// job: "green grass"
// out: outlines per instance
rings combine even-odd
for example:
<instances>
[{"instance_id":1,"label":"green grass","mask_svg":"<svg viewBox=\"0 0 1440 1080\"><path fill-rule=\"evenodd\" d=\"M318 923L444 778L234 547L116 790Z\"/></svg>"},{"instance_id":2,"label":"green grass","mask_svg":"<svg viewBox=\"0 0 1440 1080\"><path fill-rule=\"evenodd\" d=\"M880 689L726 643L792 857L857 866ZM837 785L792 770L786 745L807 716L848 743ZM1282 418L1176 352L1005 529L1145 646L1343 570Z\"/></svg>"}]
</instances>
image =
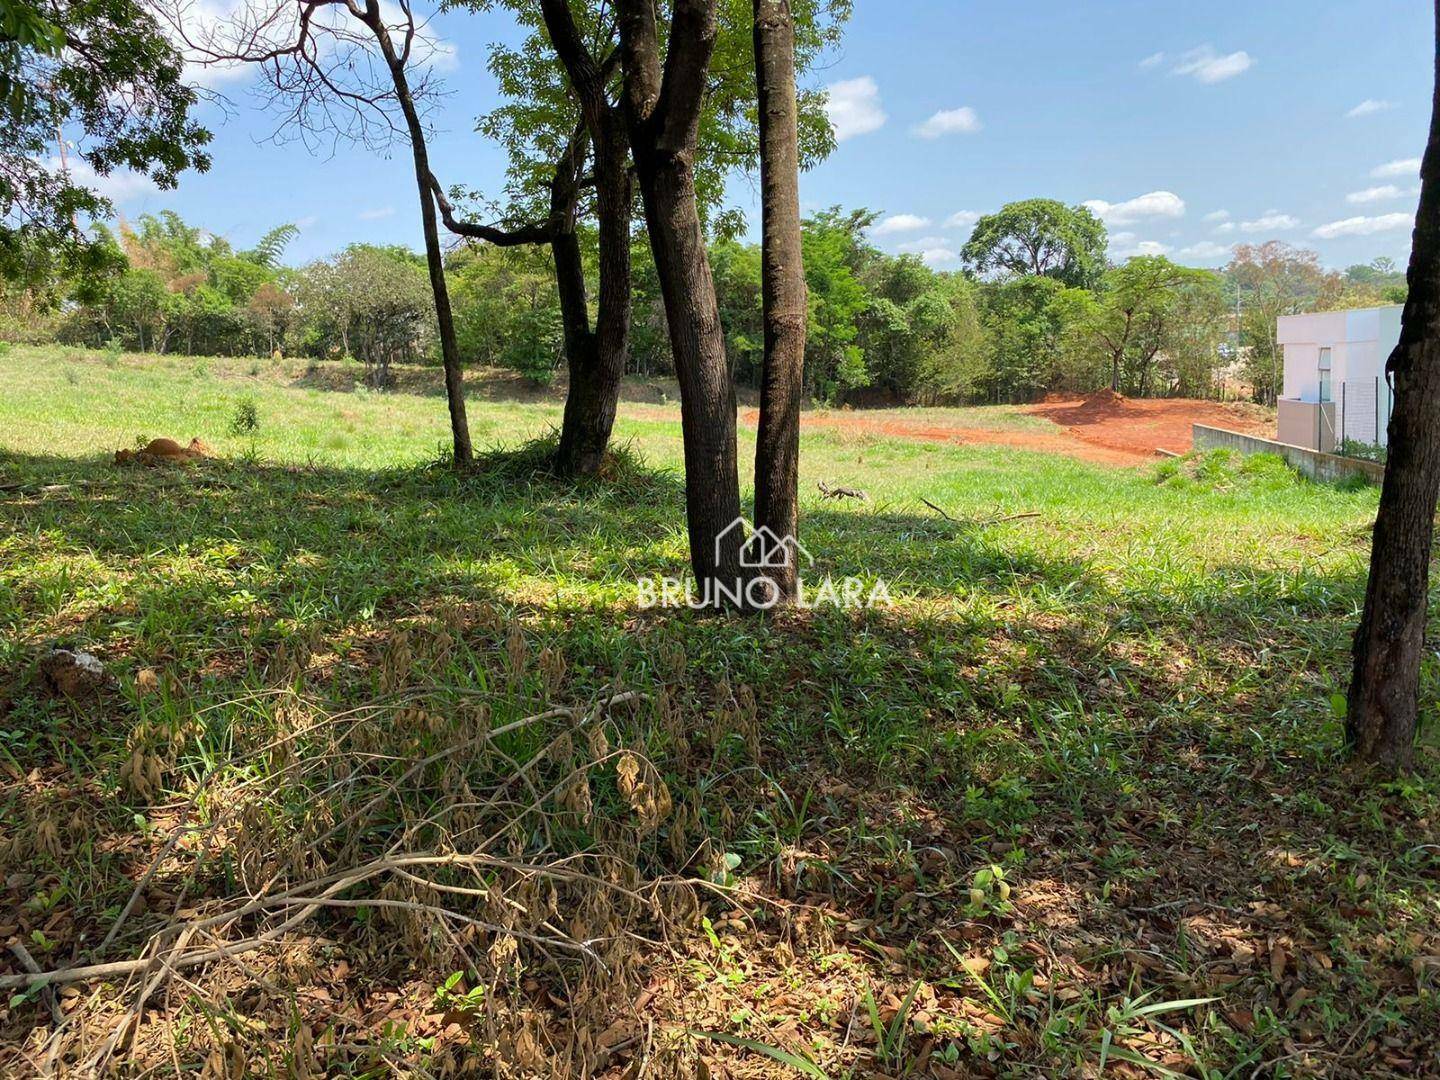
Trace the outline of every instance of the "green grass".
<instances>
[{"instance_id":1,"label":"green grass","mask_svg":"<svg viewBox=\"0 0 1440 1080\"><path fill-rule=\"evenodd\" d=\"M1015 405L996 405L972 407L915 407L884 409L865 409L862 416L878 420L900 420L918 427L929 427L1045 433L1057 433L1060 429L1052 421L1023 411L1024 407ZM816 407L812 411L819 415L842 418L847 415L847 411Z\"/></svg>"},{"instance_id":2,"label":"green grass","mask_svg":"<svg viewBox=\"0 0 1440 1080\"><path fill-rule=\"evenodd\" d=\"M1303 481L1275 461L1210 454L1146 469L1111 469L1020 451L806 432L802 458L802 531L820 573L888 581L892 607L746 618L636 609L636 576L685 572L678 409L644 401L622 404L614 475L576 488L524 474L503 451L465 479L431 467L446 439L444 400L432 393L347 393L347 369L265 361L101 356L15 348L0 360L0 672L0 808L12 922L46 967L89 955L191 799L218 847L181 844L158 876L164 887L103 958L130 955L176 904L213 904L308 863L373 857L401 836L435 847L472 792L507 791L521 762L544 797L505 827L512 858L623 859L640 881L711 874L740 891L672 919L566 890L558 909L670 942L617 953L574 985L530 948L511 961L441 939L436 923L336 911L319 936L251 956L291 996L242 1005L217 971L162 1006L170 1041L136 1044L137 1061L198 1063L216 1046L240 1045L251 1013L337 1035L326 1067L381 1070L384 1061L524 1059L505 1025L529 1015L557 1074L578 1069L568 1024L603 1030L644 987L649 1053L680 1065L708 1055L759 1073L853 1076L945 1069L1027 1075L1129 1068L1213 1076L1435 1073L1440 905L1434 661L1426 662L1420 770L1383 786L1344 767L1337 713L1377 496ZM407 778L402 766L557 702L579 707L620 687L640 692L643 703L610 721L604 753L560 722L516 731L494 750ZM482 380L469 406L476 443L510 451L559 421L555 398ZM33 661L54 640L93 650L120 679L119 691L80 707L41 693ZM141 436L202 437L220 458L186 470L115 469L109 457ZM397 1029L367 996L390 989L407 1003L441 996L486 1019L457 1036L428 1028L418 1004ZM329 987L354 1007L326 1012L311 993L342 954L354 974ZM1027 423L1012 412L925 410L925 423ZM48 1021L33 998L3 1016L5 1043ZM867 489L868 503L822 500L815 481ZM635 790L613 764L619 746L646 762ZM594 779L572 799L566 763L577 756ZM259 427L232 436L231 418L249 400ZM361 884L356 902L393 894Z\"/></svg>"}]
</instances>

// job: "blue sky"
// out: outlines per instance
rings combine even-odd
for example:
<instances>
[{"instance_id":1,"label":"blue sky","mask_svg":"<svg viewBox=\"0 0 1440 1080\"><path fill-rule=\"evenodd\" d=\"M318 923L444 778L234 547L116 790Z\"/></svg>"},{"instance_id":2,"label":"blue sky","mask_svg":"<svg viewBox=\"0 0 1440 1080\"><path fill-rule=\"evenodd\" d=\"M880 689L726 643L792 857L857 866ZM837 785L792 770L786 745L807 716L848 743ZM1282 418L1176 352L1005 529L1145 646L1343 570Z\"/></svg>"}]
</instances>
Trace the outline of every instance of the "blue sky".
<instances>
[{"instance_id":1,"label":"blue sky","mask_svg":"<svg viewBox=\"0 0 1440 1080\"><path fill-rule=\"evenodd\" d=\"M1094 204L1110 226L1112 256L1161 251L1193 265L1220 265L1233 244L1278 239L1319 250L1325 264L1339 267L1385 254L1404 265L1429 114L1433 57L1431 12L1416 0L1030 3L858 0L845 42L807 81L830 88L840 144L834 156L801 179L805 207L866 207L883 213L873 237L885 249L921 251L934 266L952 269L973 217L1015 199L1043 196ZM211 173L185 176L178 191L160 192L121 178L109 184L127 216L169 208L243 246L280 221L302 225L291 261L318 257L357 239L420 245L417 199L405 146L385 158L344 144L314 155L298 144L268 141L277 124L239 74L218 80L232 106L206 106L202 117L216 132ZM447 45L443 74L450 93L434 114L433 163L444 181L500 195L504 154L472 132L474 117L498 104L485 64L488 42L515 36L503 15L452 14L434 18L430 29ZM738 176L731 190L736 205L754 211L754 184Z\"/></svg>"}]
</instances>

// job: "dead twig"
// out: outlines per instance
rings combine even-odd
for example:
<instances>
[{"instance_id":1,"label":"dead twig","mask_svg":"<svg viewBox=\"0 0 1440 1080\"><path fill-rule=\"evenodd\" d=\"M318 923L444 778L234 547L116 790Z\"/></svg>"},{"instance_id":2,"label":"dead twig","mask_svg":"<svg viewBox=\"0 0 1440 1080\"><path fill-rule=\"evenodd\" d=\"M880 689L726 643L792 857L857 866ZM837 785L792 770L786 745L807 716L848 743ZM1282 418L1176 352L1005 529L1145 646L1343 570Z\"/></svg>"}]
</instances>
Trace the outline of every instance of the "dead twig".
<instances>
[{"instance_id":1,"label":"dead twig","mask_svg":"<svg viewBox=\"0 0 1440 1080\"><path fill-rule=\"evenodd\" d=\"M919 500L946 520L953 522L957 520L954 518L942 508L922 496Z\"/></svg>"},{"instance_id":2,"label":"dead twig","mask_svg":"<svg viewBox=\"0 0 1440 1080\"><path fill-rule=\"evenodd\" d=\"M17 940L10 944L10 950L27 973L34 975L43 971L21 941ZM42 997L53 1019L57 1025L64 1025L65 1017L56 998L53 988L47 985L42 988Z\"/></svg>"},{"instance_id":3,"label":"dead twig","mask_svg":"<svg viewBox=\"0 0 1440 1080\"><path fill-rule=\"evenodd\" d=\"M920 501L947 521L957 524L978 527L984 527L996 524L1033 518L1041 516L1039 511L1029 511L997 516L986 519L963 519L954 517L939 506L924 497L920 497Z\"/></svg>"},{"instance_id":4,"label":"dead twig","mask_svg":"<svg viewBox=\"0 0 1440 1080\"><path fill-rule=\"evenodd\" d=\"M869 501L869 494L863 490L839 486L829 486L822 479L817 482L817 487L823 497L829 499L837 499L850 498L862 501Z\"/></svg>"}]
</instances>

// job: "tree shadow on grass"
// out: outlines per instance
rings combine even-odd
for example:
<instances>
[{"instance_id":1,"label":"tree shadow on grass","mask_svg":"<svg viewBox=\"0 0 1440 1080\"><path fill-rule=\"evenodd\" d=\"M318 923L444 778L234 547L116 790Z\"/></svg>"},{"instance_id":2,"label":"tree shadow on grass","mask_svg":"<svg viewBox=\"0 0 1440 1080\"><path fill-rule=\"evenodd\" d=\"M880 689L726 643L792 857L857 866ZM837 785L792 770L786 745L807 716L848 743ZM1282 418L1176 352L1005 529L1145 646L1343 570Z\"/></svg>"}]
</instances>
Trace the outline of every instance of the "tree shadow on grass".
<instances>
[{"instance_id":1,"label":"tree shadow on grass","mask_svg":"<svg viewBox=\"0 0 1440 1080\"><path fill-rule=\"evenodd\" d=\"M465 381L467 401L562 406L566 393L566 376L562 370L551 383L540 383L518 372L503 368L467 369ZM313 362L288 380L291 387L343 393L354 392L358 386L366 390L366 369L362 363ZM389 384L378 392L442 398L446 392L440 367L406 364L392 366ZM671 404L679 401L678 382L672 377L646 377L631 375L622 380L620 401L633 404ZM741 393L742 400L753 404L757 392L747 391Z\"/></svg>"},{"instance_id":2,"label":"tree shadow on grass","mask_svg":"<svg viewBox=\"0 0 1440 1080\"><path fill-rule=\"evenodd\" d=\"M1111 1005L1221 995L1205 1051L1227 1065L1276 1059L1312 1048L1322 1066L1355 1051L1344 1016L1414 975L1386 923L1402 907L1423 935L1438 929L1400 894L1424 895L1434 862L1413 841L1428 795L1390 803L1359 783L1332 778L1338 734L1324 694L1360 584L1356 575L1219 567L1197 581L1115 579L1082 560L1050 556L1006 526L964 525L896 512L810 511L804 525L821 573L888 579L899 604L872 610L787 612L749 618L639 609L636 576L684 573L683 493L675 475L640 470L581 487L513 475L511 457L474 476L213 463L187 471L117 470L100 462L0 456L0 515L9 526L0 604L14 639L5 660L16 667L51 637L94 648L127 683L144 664L177 677L193 710L276 682L275 658L300 637L324 655L300 676L342 706L374 700L386 645L399 630L445 606L458 606L462 657L425 674L543 706L541 673L518 685L492 681L508 664L507 626L519 627L531 656L563 656L566 697L583 701L618 683L669 698L683 729L629 728L718 849L739 853L746 880L774 898L807 899L830 913L826 934L847 957L847 993L905 991L922 979L931 1016L949 1016L965 1062L1055 1065L1098 1047ZM104 808L90 819L93 843L118 850L90 870L126 886L134 872L122 843L137 805L111 786L143 710L132 694L76 710L17 678L5 692L6 760ZM45 782L14 781L2 794L6 821L29 821L55 800ZM826 951L799 955L793 973L817 1001L829 993ZM737 940L762 957L796 928L759 920ZM246 710L215 711L200 741L217 754ZM950 951L974 959L1005 1002L997 1008ZM726 991L715 1006L721 1028L742 1002ZM1013 896L976 875L1002 865ZM1393 1038L1400 1021L1387 1014L1364 1023ZM1335 892L1359 914L1337 917L1326 901ZM47 857L34 857L32 873L64 873ZM856 1067L877 1067L868 1050L850 1049ZM673 868L696 872L687 847Z\"/></svg>"}]
</instances>

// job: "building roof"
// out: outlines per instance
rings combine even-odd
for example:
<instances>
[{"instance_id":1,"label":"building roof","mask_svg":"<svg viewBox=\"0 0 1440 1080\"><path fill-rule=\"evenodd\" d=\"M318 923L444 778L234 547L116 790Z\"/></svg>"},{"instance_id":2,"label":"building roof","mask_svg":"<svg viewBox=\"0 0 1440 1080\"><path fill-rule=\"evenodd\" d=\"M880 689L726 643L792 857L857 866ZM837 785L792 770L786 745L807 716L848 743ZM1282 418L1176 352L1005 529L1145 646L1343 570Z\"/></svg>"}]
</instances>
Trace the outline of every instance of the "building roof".
<instances>
[{"instance_id":1,"label":"building roof","mask_svg":"<svg viewBox=\"0 0 1440 1080\"><path fill-rule=\"evenodd\" d=\"M1282 316L1277 319L1277 342L1281 345L1291 343L1322 344L1338 342L1374 341L1398 336L1399 319L1403 306L1399 304Z\"/></svg>"}]
</instances>

